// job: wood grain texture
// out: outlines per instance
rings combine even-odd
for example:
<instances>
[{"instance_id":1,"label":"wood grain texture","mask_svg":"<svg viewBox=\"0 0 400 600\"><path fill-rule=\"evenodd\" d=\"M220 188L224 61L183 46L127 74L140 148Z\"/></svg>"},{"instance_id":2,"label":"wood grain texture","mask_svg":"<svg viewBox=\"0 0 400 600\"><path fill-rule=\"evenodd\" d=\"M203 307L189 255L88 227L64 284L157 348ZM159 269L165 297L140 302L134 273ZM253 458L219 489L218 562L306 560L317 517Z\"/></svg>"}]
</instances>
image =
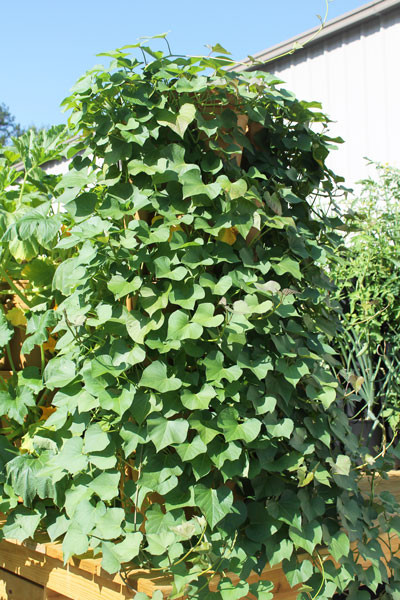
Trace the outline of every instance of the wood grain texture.
<instances>
[{"instance_id":1,"label":"wood grain texture","mask_svg":"<svg viewBox=\"0 0 400 600\"><path fill-rule=\"evenodd\" d=\"M17 576L5 570L0 569L0 600L45 600L44 592L44 588L26 579Z\"/></svg>"},{"instance_id":2,"label":"wood grain texture","mask_svg":"<svg viewBox=\"0 0 400 600\"><path fill-rule=\"evenodd\" d=\"M17 545L11 542L3 540L0 544L0 567L23 577L41 586L65 596L72 600L130 600L134 594L124 586L119 578L115 577L110 579L93 574L70 565L65 565L59 560L45 555L24 545Z\"/></svg>"}]
</instances>

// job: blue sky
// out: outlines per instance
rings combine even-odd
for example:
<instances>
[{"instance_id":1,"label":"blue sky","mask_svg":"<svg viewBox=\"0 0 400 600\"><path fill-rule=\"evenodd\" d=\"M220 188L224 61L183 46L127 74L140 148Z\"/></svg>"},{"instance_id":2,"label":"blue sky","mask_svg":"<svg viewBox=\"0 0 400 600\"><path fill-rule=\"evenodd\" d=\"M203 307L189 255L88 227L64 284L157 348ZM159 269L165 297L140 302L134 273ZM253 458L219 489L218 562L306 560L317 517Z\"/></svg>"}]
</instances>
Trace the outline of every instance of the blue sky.
<instances>
[{"instance_id":1,"label":"blue sky","mask_svg":"<svg viewBox=\"0 0 400 600\"><path fill-rule=\"evenodd\" d=\"M6 103L22 126L33 124L40 126L64 122L66 117L59 108L59 104L79 76L94 65L108 60L94 56L99 52L111 50L122 45L135 43L140 36L154 35L168 31L172 51L178 54L208 54L205 44L221 43L237 61L318 25L317 14L325 14L325 0L202 0L193 2L180 0L66 0L15 0L11 2L1 1L0 70L0 102ZM366 0L330 0L329 5L329 19L366 4Z\"/></svg>"}]
</instances>

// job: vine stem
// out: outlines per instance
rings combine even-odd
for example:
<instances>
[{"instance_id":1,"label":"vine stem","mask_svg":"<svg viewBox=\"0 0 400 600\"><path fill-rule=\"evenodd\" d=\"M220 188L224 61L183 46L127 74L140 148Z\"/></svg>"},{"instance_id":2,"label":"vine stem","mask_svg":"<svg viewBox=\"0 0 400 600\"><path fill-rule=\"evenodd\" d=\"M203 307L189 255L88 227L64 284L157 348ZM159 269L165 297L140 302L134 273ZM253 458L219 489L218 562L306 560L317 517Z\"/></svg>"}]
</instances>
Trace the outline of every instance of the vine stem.
<instances>
[{"instance_id":1,"label":"vine stem","mask_svg":"<svg viewBox=\"0 0 400 600\"><path fill-rule=\"evenodd\" d=\"M9 341L6 345L6 351L9 362L14 375L17 373L17 372L12 356Z\"/></svg>"},{"instance_id":2,"label":"vine stem","mask_svg":"<svg viewBox=\"0 0 400 600\"><path fill-rule=\"evenodd\" d=\"M45 354L43 346L43 344L40 345L41 364L41 368L42 378L45 368L46 364L45 363Z\"/></svg>"}]
</instances>

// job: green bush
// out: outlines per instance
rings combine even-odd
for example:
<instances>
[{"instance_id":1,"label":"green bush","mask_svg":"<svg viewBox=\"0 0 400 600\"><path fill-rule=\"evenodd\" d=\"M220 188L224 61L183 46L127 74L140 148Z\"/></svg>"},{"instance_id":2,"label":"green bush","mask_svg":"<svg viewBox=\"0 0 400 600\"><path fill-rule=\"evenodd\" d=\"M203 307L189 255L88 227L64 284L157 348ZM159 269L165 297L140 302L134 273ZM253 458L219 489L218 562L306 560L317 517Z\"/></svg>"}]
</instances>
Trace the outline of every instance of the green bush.
<instances>
[{"instance_id":1,"label":"green bush","mask_svg":"<svg viewBox=\"0 0 400 600\"><path fill-rule=\"evenodd\" d=\"M272 74L226 72L223 67L231 64L220 46L215 57L178 57L155 52L145 45L137 46L152 61L139 63L124 49L110 53L111 67L94 69L79 80L64 105L72 111L73 138L68 146L60 132L58 152L74 158L66 176L46 176L41 166L46 155L29 136L15 142L17 155L8 149L2 164L1 214L4 311L0 331L12 376L0 393L0 413L4 415L1 442L1 509L8 517L1 534L21 540L46 530L51 540L62 539L65 558L93 551L108 572L128 573L131 564L174 575L172 597L235 599L253 593L261 600L272 598L272 583L246 584L250 571L281 562L290 584L304 583L302 598L331 598L335 590L353 586L355 598L360 581L373 589L388 577L377 538L377 506L372 495L366 502L358 490L360 450L343 411L337 383L329 368L336 325L329 306L328 281L321 269L333 249L324 223L313 218L307 198L321 189L325 195L334 192L334 177L324 164L332 140L324 133L316 133L313 125L328 123L318 104L298 101ZM382 530L400 530L388 495L380 509ZM12 365L12 345L20 331L26 364ZM374 563L365 573L349 546L358 541L359 552ZM319 547L326 546L340 566L322 558ZM18 158L24 162L24 177L9 164ZM216 591L209 592L208 580L221 573ZM236 573L241 581L234 588L226 572ZM38 145L53 148L47 133ZM300 562L297 556L306 550L310 557ZM386 589L397 590L395 576ZM382 457L373 468L384 468Z\"/></svg>"},{"instance_id":2,"label":"green bush","mask_svg":"<svg viewBox=\"0 0 400 600\"><path fill-rule=\"evenodd\" d=\"M338 287L337 296L342 308L343 337L339 338L341 355L344 367L342 374L350 390L355 387L356 394L350 394L353 410L361 417L370 419L383 425L387 420L395 431L398 427L400 403L400 264L399 256L400 246L400 171L387 165L376 164L377 177L363 181L361 191L349 208L350 233L346 236L333 264L333 277Z\"/></svg>"}]
</instances>

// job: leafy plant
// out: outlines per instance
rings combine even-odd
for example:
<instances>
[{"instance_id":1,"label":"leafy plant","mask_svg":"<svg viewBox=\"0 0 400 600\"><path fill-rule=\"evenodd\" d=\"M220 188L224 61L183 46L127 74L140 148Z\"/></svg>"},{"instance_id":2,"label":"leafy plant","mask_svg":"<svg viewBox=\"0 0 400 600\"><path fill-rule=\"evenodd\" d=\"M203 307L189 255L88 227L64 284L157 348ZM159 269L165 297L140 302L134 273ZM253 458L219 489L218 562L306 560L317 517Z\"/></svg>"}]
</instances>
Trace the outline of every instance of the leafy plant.
<instances>
[{"instance_id":1,"label":"leafy plant","mask_svg":"<svg viewBox=\"0 0 400 600\"><path fill-rule=\"evenodd\" d=\"M131 564L173 575L172 597L235 599L251 593L264 600L272 597L272 582L246 583L250 572L282 561L290 585L304 584L299 597L331 598L335 590L364 583L373 589L382 581L395 591L395 562L384 563L376 521L379 509L381 531L398 530L392 499L384 497L382 506L363 498L358 489L360 451L337 396L338 383L328 369L336 327L329 305L329 284L320 267L332 253L332 237L323 222L313 219L308 199L312 193L334 193L334 176L323 164L333 140L312 126L328 124L318 104L301 102L279 86L280 81L266 73L225 72L224 67L232 64L221 46L214 47L215 57L181 57L153 50L144 43L105 54L113 60L109 68L96 67L77 82L64 106L72 111L73 145L67 150L62 132L54 149L73 158L68 174L58 178L44 176L39 164L25 162L24 178L3 162L1 197L4 289L24 300L19 321L6 308L1 325L5 355L15 329L24 329L23 351L39 350L41 364L16 367L0 396L3 417L1 510L8 515L2 534L20 540L46 530L51 540L62 539L65 558L91 551L110 573L128 574ZM359 555L373 562L364 572L349 543L357 541ZM320 547L326 545L338 564L322 558ZM130 49L142 51L143 62L131 57ZM384 469L386 458L381 457L374 466ZM13 258L5 248L14 244ZM230 573L240 578L233 586Z\"/></svg>"},{"instance_id":2,"label":"leafy plant","mask_svg":"<svg viewBox=\"0 0 400 600\"><path fill-rule=\"evenodd\" d=\"M344 330L340 351L344 361L347 374L358 376L357 395L352 398L352 411L375 422L375 427L388 420L393 429L398 429L400 399L400 339L398 329L400 318L398 299L400 293L398 256L400 241L400 171L386 165L376 164L377 178L363 181L360 195L351 204L348 214L352 232L346 237L331 271L338 286L337 297L343 309L342 321Z\"/></svg>"}]
</instances>

